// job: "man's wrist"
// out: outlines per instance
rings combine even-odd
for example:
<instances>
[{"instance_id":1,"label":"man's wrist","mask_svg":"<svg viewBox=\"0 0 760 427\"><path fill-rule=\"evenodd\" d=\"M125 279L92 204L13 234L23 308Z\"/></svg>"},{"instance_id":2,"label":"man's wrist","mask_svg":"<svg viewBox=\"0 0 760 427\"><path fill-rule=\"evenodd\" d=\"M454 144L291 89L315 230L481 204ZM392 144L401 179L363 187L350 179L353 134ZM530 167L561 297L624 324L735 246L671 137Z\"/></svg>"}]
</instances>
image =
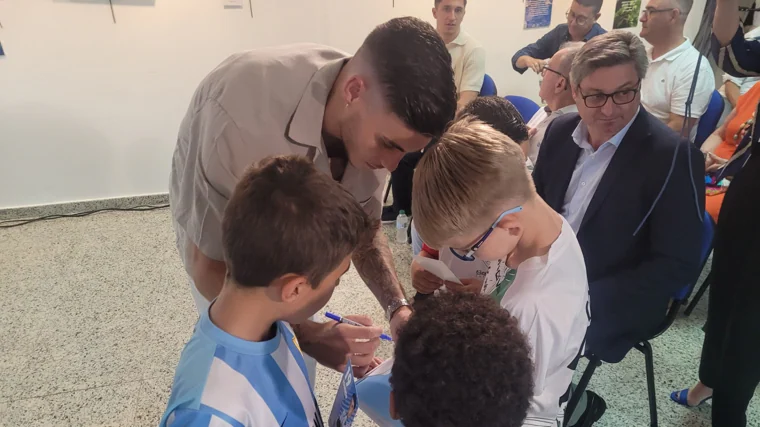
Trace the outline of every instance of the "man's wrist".
<instances>
[{"instance_id":1,"label":"man's wrist","mask_svg":"<svg viewBox=\"0 0 760 427\"><path fill-rule=\"evenodd\" d=\"M393 318L401 309L405 307L409 310L411 305L405 298L397 298L392 300L390 304L386 307L386 319L390 322Z\"/></svg>"}]
</instances>

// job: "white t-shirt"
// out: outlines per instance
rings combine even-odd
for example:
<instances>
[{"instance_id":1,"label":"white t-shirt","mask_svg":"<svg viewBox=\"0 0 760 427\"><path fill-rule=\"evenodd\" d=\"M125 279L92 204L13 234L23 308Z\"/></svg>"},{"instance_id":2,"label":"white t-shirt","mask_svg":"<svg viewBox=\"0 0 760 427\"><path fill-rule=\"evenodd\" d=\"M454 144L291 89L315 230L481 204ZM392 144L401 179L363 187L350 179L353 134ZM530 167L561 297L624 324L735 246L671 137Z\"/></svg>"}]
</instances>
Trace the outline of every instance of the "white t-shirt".
<instances>
[{"instance_id":1,"label":"white t-shirt","mask_svg":"<svg viewBox=\"0 0 760 427\"><path fill-rule=\"evenodd\" d=\"M693 47L691 42L688 38L679 46L653 60L651 47L646 51L650 62L646 77L642 82L641 97L641 102L647 111L663 122L668 122L671 113L682 116L686 115L686 103L690 90L697 61L701 54ZM697 119L705 113L709 104L712 94L715 89L715 78L708 59L703 56L700 65L699 74L691 107L691 117ZM690 140L694 140L697 128L696 123L690 131Z\"/></svg>"},{"instance_id":2,"label":"white t-shirt","mask_svg":"<svg viewBox=\"0 0 760 427\"><path fill-rule=\"evenodd\" d=\"M460 32L456 39L446 45L447 48L452 58L452 66L454 71L457 93L468 91L480 92L483 84L485 72L485 48L476 40L463 31Z\"/></svg>"},{"instance_id":3,"label":"white t-shirt","mask_svg":"<svg viewBox=\"0 0 760 427\"><path fill-rule=\"evenodd\" d=\"M529 259L521 263L516 270L509 269L503 260L491 262L484 283L483 293L494 296L503 294L499 304L518 319L521 329L527 336L531 347L534 366L534 393L524 426L538 426L555 427L562 424L566 402L559 402L567 391L575 372L568 367L580 352L590 320L590 313L588 285L583 255L575 235L568 222L563 218L562 231L546 255Z\"/></svg>"}]
</instances>

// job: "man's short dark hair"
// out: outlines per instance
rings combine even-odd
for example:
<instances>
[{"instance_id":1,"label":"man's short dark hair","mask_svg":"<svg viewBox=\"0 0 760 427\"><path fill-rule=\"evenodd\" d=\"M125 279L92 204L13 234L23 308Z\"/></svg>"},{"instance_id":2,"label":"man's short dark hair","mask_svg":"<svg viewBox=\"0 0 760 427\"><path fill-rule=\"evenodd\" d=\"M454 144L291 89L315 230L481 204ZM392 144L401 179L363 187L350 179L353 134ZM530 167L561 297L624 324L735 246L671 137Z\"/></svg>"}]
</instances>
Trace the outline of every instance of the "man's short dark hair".
<instances>
[{"instance_id":1,"label":"man's short dark hair","mask_svg":"<svg viewBox=\"0 0 760 427\"><path fill-rule=\"evenodd\" d=\"M466 105L457 115L457 120L469 114L484 122L492 127L496 130L504 134L518 144L525 142L529 139L529 132L524 120L519 112L509 100L496 96L488 96L484 97L478 97Z\"/></svg>"},{"instance_id":2,"label":"man's short dark hair","mask_svg":"<svg viewBox=\"0 0 760 427\"><path fill-rule=\"evenodd\" d=\"M442 134L448 122L453 119L456 109L456 90L451 57L443 41L431 25L419 19L411 17L393 19L375 28L367 37L357 53L357 57L366 55L378 78L390 109L395 114L412 129L422 134L436 136Z\"/></svg>"},{"instance_id":3,"label":"man's short dark hair","mask_svg":"<svg viewBox=\"0 0 760 427\"><path fill-rule=\"evenodd\" d=\"M593 7L594 14L600 13L603 4L603 0L573 0L585 7Z\"/></svg>"},{"instance_id":4,"label":"man's short dark hair","mask_svg":"<svg viewBox=\"0 0 760 427\"><path fill-rule=\"evenodd\" d=\"M446 426L451 427L520 427L525 419L533 391L533 370L528 343L515 318L488 297L480 295L449 293L415 303L415 312L401 331L397 341L394 363L390 380L397 414L406 427Z\"/></svg>"},{"instance_id":5,"label":"man's short dark hair","mask_svg":"<svg viewBox=\"0 0 760 427\"><path fill-rule=\"evenodd\" d=\"M242 287L265 287L284 274L295 274L307 277L313 287L317 287L321 281L352 253L356 247L370 239L377 227L368 217L351 194L328 175L317 170L311 161L304 157L291 155L266 158L249 170L238 183L226 208L223 220L223 244L228 277Z\"/></svg>"},{"instance_id":6,"label":"man's short dark hair","mask_svg":"<svg viewBox=\"0 0 760 427\"><path fill-rule=\"evenodd\" d=\"M434 6L436 7L444 0L435 0L434 2ZM464 5L466 8L467 4L467 0L464 0Z\"/></svg>"}]
</instances>

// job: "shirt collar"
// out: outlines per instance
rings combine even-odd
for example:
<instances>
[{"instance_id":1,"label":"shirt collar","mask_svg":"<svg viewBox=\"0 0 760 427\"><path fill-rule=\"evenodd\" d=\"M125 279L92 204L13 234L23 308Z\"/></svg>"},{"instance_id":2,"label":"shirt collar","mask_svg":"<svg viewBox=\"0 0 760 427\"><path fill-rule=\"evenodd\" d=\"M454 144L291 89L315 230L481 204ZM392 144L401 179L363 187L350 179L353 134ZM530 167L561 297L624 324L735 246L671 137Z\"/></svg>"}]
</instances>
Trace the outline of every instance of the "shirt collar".
<instances>
[{"instance_id":1,"label":"shirt collar","mask_svg":"<svg viewBox=\"0 0 760 427\"><path fill-rule=\"evenodd\" d=\"M647 55L650 62L668 61L672 61L676 59L683 53L687 51L692 47L692 43L688 37L684 42L675 48L657 58L658 59L652 59L653 47L650 46L647 50Z\"/></svg>"},{"instance_id":2,"label":"shirt collar","mask_svg":"<svg viewBox=\"0 0 760 427\"><path fill-rule=\"evenodd\" d=\"M577 105L573 103L564 107L560 108L554 112L559 115L563 114L572 113L577 113L578 111Z\"/></svg>"},{"instance_id":3,"label":"shirt collar","mask_svg":"<svg viewBox=\"0 0 760 427\"><path fill-rule=\"evenodd\" d=\"M468 36L464 31L460 29L460 31L458 35L454 40L449 43L449 45L453 44L454 45L462 46L466 44L468 40Z\"/></svg>"},{"instance_id":4,"label":"shirt collar","mask_svg":"<svg viewBox=\"0 0 760 427\"><path fill-rule=\"evenodd\" d=\"M594 23L592 27L589 31L584 37L584 41L588 41L593 38L606 32L598 23ZM569 26L564 40L568 41L571 39L569 31Z\"/></svg>"},{"instance_id":5,"label":"shirt collar","mask_svg":"<svg viewBox=\"0 0 760 427\"><path fill-rule=\"evenodd\" d=\"M638 116L641 110L640 105L633 117L627 124L627 125L611 138L600 146L600 150L604 145L610 144L618 148L620 144L635 120ZM586 124L581 120L572 135L573 140L579 147L584 148L584 145L590 145L588 141L588 129Z\"/></svg>"},{"instance_id":6,"label":"shirt collar","mask_svg":"<svg viewBox=\"0 0 760 427\"><path fill-rule=\"evenodd\" d=\"M306 145L320 148L324 113L328 97L341 70L349 58L339 58L328 62L315 72L305 89L288 126L287 136L296 142Z\"/></svg>"}]
</instances>

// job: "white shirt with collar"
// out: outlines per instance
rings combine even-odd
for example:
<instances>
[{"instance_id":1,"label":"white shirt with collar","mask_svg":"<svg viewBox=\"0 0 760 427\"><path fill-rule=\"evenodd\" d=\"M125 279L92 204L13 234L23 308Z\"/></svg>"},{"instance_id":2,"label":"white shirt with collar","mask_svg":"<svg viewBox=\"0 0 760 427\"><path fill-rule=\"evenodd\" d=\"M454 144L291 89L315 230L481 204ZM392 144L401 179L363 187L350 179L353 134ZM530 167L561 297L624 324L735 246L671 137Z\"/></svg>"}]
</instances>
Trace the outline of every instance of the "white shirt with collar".
<instances>
[{"instance_id":1,"label":"white shirt with collar","mask_svg":"<svg viewBox=\"0 0 760 427\"><path fill-rule=\"evenodd\" d=\"M572 134L573 140L582 149L579 156L566 193L561 214L568 222L576 234L578 233L585 213L606 170L615 153L640 111L640 107L629 123L619 132L603 144L595 152L588 140L588 128L582 120Z\"/></svg>"},{"instance_id":2,"label":"white shirt with collar","mask_svg":"<svg viewBox=\"0 0 760 427\"><path fill-rule=\"evenodd\" d=\"M682 116L686 116L686 103L690 90L698 58L702 56L694 96L691 107L691 117L698 119L706 112L713 92L716 88L714 75L708 59L703 56L693 47L691 41L687 38L682 44L656 59L652 59L652 48L647 48L647 55L650 62L646 77L642 82L641 97L641 102L644 108L654 116L664 122L668 121L671 113ZM696 123L690 131L690 138L693 142L696 133L697 127Z\"/></svg>"},{"instance_id":3,"label":"white shirt with collar","mask_svg":"<svg viewBox=\"0 0 760 427\"><path fill-rule=\"evenodd\" d=\"M549 111L547 107L539 109L530 120L527 124L528 128L536 129L536 133L530 138L529 142L530 146L528 156L529 161L534 165L536 164L538 154L547 128L552 121L563 114L570 113L577 113L578 109L576 104L572 104L554 111Z\"/></svg>"},{"instance_id":4,"label":"white shirt with collar","mask_svg":"<svg viewBox=\"0 0 760 427\"><path fill-rule=\"evenodd\" d=\"M454 71L457 93L468 91L474 91L479 93L483 84L485 72L485 49L480 43L465 32L460 30L459 35L451 42L446 45L447 48L452 58L452 66Z\"/></svg>"}]
</instances>

